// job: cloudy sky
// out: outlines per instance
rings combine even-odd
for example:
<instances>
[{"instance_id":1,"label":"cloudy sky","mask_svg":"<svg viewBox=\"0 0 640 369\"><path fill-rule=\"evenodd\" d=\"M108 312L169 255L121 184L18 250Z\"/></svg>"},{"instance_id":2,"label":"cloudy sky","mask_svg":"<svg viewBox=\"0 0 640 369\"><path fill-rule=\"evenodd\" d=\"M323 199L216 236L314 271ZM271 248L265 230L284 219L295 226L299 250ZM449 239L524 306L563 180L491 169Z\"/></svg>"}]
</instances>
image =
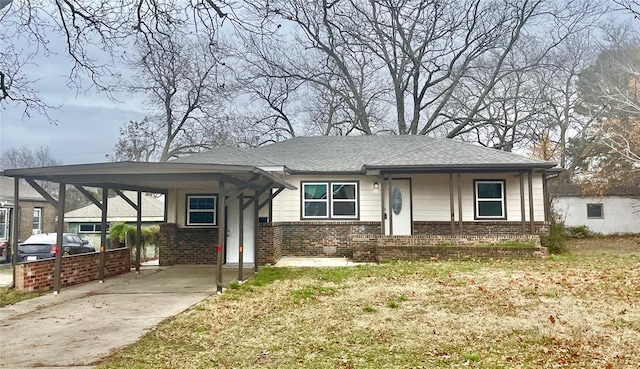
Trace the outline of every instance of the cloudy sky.
<instances>
[{"instance_id":1,"label":"cloudy sky","mask_svg":"<svg viewBox=\"0 0 640 369\"><path fill-rule=\"evenodd\" d=\"M116 96L121 102L113 101L98 93L88 93L78 94L76 90L67 86L68 76L71 66L62 49L58 55L38 58L28 70L29 77L37 81L32 87L39 91L39 96L50 105L62 105L59 109L52 110L48 113L55 122L53 123L46 117L35 112L29 117L24 115L24 106L6 103L0 108L0 152L15 147L27 146L32 147L49 146L53 156L64 164L75 164L107 161L105 155L111 152L118 138L119 127L130 120L140 120L145 116L140 98L124 95Z\"/></svg>"}]
</instances>

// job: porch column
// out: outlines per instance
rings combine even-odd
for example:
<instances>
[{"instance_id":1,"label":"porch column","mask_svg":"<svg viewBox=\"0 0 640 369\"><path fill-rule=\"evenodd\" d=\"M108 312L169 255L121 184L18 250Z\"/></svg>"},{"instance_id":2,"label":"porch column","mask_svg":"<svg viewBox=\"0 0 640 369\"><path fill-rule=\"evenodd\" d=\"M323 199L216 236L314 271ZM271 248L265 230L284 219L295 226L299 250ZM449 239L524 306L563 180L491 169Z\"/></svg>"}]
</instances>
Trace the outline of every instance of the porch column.
<instances>
[{"instance_id":1,"label":"porch column","mask_svg":"<svg viewBox=\"0 0 640 369\"><path fill-rule=\"evenodd\" d=\"M258 243L259 241L258 233L259 231L259 197L256 197L253 208L254 214L254 273L258 273L259 251Z\"/></svg>"},{"instance_id":2,"label":"porch column","mask_svg":"<svg viewBox=\"0 0 640 369\"><path fill-rule=\"evenodd\" d=\"M239 262L238 271L238 280L240 283L243 279L243 254L244 232L244 195L241 193L238 198L239 218L238 228L239 230L239 241L238 258Z\"/></svg>"},{"instance_id":3,"label":"porch column","mask_svg":"<svg viewBox=\"0 0 640 369\"><path fill-rule=\"evenodd\" d=\"M216 280L217 292L221 293L223 288L222 281L223 252L225 248L225 238L226 233L225 220L226 195L225 190L225 183L221 181L219 182L218 209L218 233L217 256L217 269Z\"/></svg>"},{"instance_id":4,"label":"porch column","mask_svg":"<svg viewBox=\"0 0 640 369\"><path fill-rule=\"evenodd\" d=\"M524 185L524 178L525 172L521 171L519 173L520 199L521 215L521 231L524 235L526 232L526 217L525 206Z\"/></svg>"},{"instance_id":5,"label":"porch column","mask_svg":"<svg viewBox=\"0 0 640 369\"><path fill-rule=\"evenodd\" d=\"M60 291L61 285L61 276L62 262L63 244L64 222L64 214L66 191L66 183L59 183L59 194L57 212L58 221L57 228L57 235L56 243L57 247L56 251L54 269L54 289L53 293L57 295Z\"/></svg>"},{"instance_id":6,"label":"porch column","mask_svg":"<svg viewBox=\"0 0 640 369\"><path fill-rule=\"evenodd\" d=\"M142 192L137 190L137 204L136 235L136 242L137 246L136 251L136 261L135 265L136 269L136 273L140 272L141 253L142 241L141 219L142 217Z\"/></svg>"},{"instance_id":7,"label":"porch column","mask_svg":"<svg viewBox=\"0 0 640 369\"><path fill-rule=\"evenodd\" d=\"M14 204L13 211L10 218L12 222L11 249L10 256L11 256L12 270L13 276L12 283L12 287L16 287L16 266L18 259L18 248L20 227L19 186L20 178L14 178Z\"/></svg>"},{"instance_id":8,"label":"porch column","mask_svg":"<svg viewBox=\"0 0 640 369\"><path fill-rule=\"evenodd\" d=\"M449 185L450 207L450 217L451 235L455 235L455 213L454 200L454 196L453 173L449 173Z\"/></svg>"},{"instance_id":9,"label":"porch column","mask_svg":"<svg viewBox=\"0 0 640 369\"><path fill-rule=\"evenodd\" d=\"M387 210L387 214L389 221L389 235L393 235L393 221L392 200L392 175L389 175L388 180L388 199L389 205L388 203L389 208Z\"/></svg>"},{"instance_id":10,"label":"porch column","mask_svg":"<svg viewBox=\"0 0 640 369\"><path fill-rule=\"evenodd\" d=\"M548 190L548 178L544 172L542 175L543 176L542 180L543 190L544 213L544 221L547 222L551 221L551 217L550 212L551 203Z\"/></svg>"},{"instance_id":11,"label":"porch column","mask_svg":"<svg viewBox=\"0 0 640 369\"><path fill-rule=\"evenodd\" d=\"M533 191L533 183L532 185L533 177L533 170L529 170L528 175L528 188L529 208L530 230L530 234L535 234L534 212Z\"/></svg>"},{"instance_id":12,"label":"porch column","mask_svg":"<svg viewBox=\"0 0 640 369\"><path fill-rule=\"evenodd\" d=\"M379 186L380 194L380 209L381 215L380 213L381 219L381 235L385 235L385 214L384 193L384 176L380 174L379 178L380 188Z\"/></svg>"},{"instance_id":13,"label":"porch column","mask_svg":"<svg viewBox=\"0 0 640 369\"><path fill-rule=\"evenodd\" d=\"M461 174L457 173L456 183L457 187L458 197L458 202L459 224L459 232L461 235L464 234L463 223L463 213L462 200L461 179Z\"/></svg>"},{"instance_id":14,"label":"porch column","mask_svg":"<svg viewBox=\"0 0 640 369\"><path fill-rule=\"evenodd\" d=\"M105 276L106 254L107 236L107 212L108 192L108 188L102 188L101 230L100 256L100 262L99 277L100 283L103 283Z\"/></svg>"}]
</instances>

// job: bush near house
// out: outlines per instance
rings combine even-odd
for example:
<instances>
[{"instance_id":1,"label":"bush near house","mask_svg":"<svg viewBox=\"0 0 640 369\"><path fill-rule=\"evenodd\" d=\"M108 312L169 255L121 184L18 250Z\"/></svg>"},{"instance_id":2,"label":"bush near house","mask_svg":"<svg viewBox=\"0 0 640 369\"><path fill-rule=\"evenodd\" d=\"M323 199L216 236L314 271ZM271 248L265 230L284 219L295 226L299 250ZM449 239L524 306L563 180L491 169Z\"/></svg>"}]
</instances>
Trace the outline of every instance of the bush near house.
<instances>
[{"instance_id":1,"label":"bush near house","mask_svg":"<svg viewBox=\"0 0 640 369\"><path fill-rule=\"evenodd\" d=\"M132 253L135 252L136 239L137 235L137 230L136 226L130 225L123 222L122 223L118 223L110 227L108 238L111 243L116 243L121 247L125 247L130 246ZM141 227L142 235L142 246L144 251L142 254L144 258L147 253L148 248L154 248L153 256L157 257L157 245L159 238L160 227L156 225L156 226ZM132 261L136 258L132 257Z\"/></svg>"}]
</instances>

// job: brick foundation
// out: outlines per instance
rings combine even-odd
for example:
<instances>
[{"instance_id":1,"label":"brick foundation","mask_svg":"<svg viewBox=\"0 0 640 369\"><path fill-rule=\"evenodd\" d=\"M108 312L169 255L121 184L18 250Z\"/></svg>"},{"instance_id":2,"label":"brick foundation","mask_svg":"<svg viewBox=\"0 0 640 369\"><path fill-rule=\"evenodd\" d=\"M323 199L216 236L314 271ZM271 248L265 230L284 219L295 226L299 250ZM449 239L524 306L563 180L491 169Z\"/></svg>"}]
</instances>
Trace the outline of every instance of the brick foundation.
<instances>
[{"instance_id":1,"label":"brick foundation","mask_svg":"<svg viewBox=\"0 0 640 369\"><path fill-rule=\"evenodd\" d=\"M470 258L476 259L511 258L543 258L549 255L547 248L540 246L539 235L525 235L497 234L495 235L470 235L466 236L448 235L383 236L379 235L371 235L356 237L351 241L354 246L353 260L357 262L379 262L395 260L428 260ZM509 246L504 244L516 244L522 244L522 246ZM531 247L524 247L528 243Z\"/></svg>"},{"instance_id":2,"label":"brick foundation","mask_svg":"<svg viewBox=\"0 0 640 369\"><path fill-rule=\"evenodd\" d=\"M23 291L30 292L44 292L53 289L54 279L54 272L55 258L21 263L16 265L16 288ZM92 253L62 257L61 286L64 287L99 279L100 253ZM130 251L126 248L121 249L111 250L105 252L105 277L109 277L125 273L130 271Z\"/></svg>"},{"instance_id":3,"label":"brick foundation","mask_svg":"<svg viewBox=\"0 0 640 369\"><path fill-rule=\"evenodd\" d=\"M497 234L502 235L506 234L513 235L518 235L523 234L521 222L505 221L487 222L489 221L475 222L465 222L463 224L463 231L465 235L493 235ZM435 222L415 221L413 224L413 231L415 235L451 235L451 223L444 221ZM550 225L546 222L534 222L534 227L536 234L548 234ZM530 223L526 222L525 234L529 232ZM455 234L459 229L459 223L455 222Z\"/></svg>"},{"instance_id":4,"label":"brick foundation","mask_svg":"<svg viewBox=\"0 0 640 369\"><path fill-rule=\"evenodd\" d=\"M176 224L166 223L160 225L159 242L159 259L160 265L166 266L170 265L191 264L216 264L217 260L217 254L216 249L218 238L218 228L181 228Z\"/></svg>"}]
</instances>

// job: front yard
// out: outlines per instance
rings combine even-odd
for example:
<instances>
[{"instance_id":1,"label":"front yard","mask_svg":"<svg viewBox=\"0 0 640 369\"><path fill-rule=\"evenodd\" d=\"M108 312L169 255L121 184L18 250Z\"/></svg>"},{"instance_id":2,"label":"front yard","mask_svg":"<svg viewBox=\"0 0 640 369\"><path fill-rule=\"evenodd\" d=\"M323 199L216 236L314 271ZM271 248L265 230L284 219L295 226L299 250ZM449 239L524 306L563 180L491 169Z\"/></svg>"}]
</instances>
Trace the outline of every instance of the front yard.
<instances>
[{"instance_id":1,"label":"front yard","mask_svg":"<svg viewBox=\"0 0 640 369\"><path fill-rule=\"evenodd\" d=\"M127 350L117 353L99 368L249 368L267 367L288 368L548 368L563 367L586 368L640 368L640 247L634 239L606 239L573 240L569 245L570 254L553 256L546 260L426 262L408 262L335 269L292 269L266 268L253 280L208 300L160 326Z\"/></svg>"}]
</instances>

